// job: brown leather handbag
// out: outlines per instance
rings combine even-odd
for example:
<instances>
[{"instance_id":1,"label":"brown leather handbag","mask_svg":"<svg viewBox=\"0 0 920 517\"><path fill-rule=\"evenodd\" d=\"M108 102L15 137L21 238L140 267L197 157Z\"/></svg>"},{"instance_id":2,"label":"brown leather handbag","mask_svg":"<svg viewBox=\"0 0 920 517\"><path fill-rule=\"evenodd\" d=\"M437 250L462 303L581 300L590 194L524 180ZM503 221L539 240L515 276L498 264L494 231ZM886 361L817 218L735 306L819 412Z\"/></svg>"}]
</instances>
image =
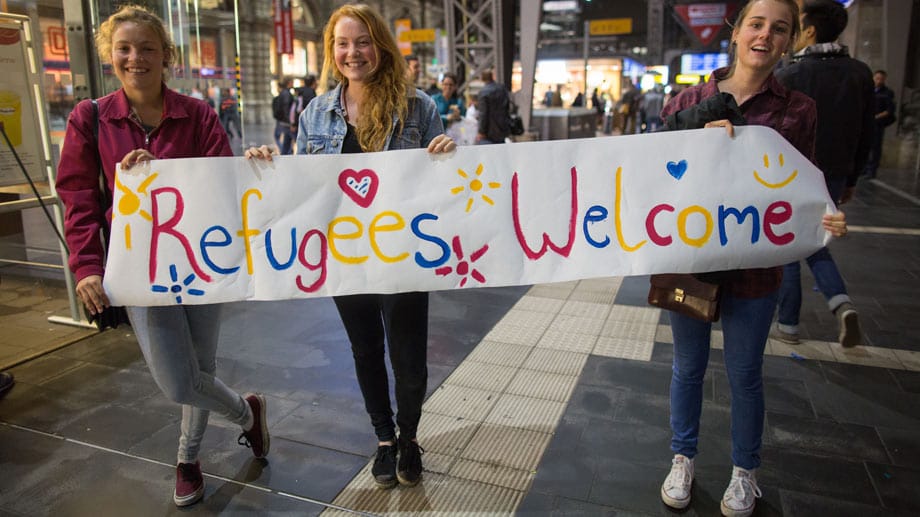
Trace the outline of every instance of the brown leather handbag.
<instances>
[{"instance_id":1,"label":"brown leather handbag","mask_svg":"<svg viewBox=\"0 0 920 517\"><path fill-rule=\"evenodd\" d=\"M691 274L655 274L650 276L650 289L648 295L648 303L653 306L672 311L706 322L714 322L719 320L720 300L720 285L701 281Z\"/></svg>"}]
</instances>

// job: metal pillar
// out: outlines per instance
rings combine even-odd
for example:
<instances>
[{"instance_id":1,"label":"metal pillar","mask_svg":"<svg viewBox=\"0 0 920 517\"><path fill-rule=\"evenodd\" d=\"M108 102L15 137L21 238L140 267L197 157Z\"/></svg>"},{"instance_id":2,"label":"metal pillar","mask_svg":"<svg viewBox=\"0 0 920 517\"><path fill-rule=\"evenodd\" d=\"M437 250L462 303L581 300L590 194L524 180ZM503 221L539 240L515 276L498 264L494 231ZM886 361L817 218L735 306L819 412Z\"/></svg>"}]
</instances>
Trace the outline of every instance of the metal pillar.
<instances>
[{"instance_id":1,"label":"metal pillar","mask_svg":"<svg viewBox=\"0 0 920 517\"><path fill-rule=\"evenodd\" d=\"M651 64L667 64L664 60L664 40L663 35L664 13L664 0L648 0L647 15L647 41L648 57Z\"/></svg>"},{"instance_id":2,"label":"metal pillar","mask_svg":"<svg viewBox=\"0 0 920 517\"><path fill-rule=\"evenodd\" d=\"M533 105L532 104L535 75L537 48L542 2L520 2L520 24L521 28L520 57L522 70L521 89L517 96L517 103L524 126L529 132Z\"/></svg>"},{"instance_id":3,"label":"metal pillar","mask_svg":"<svg viewBox=\"0 0 920 517\"><path fill-rule=\"evenodd\" d=\"M508 84L510 76L506 77L504 54L502 50L503 34L502 0L444 0L445 19L448 33L448 69L457 73L460 80L459 91L465 90L471 78L476 78L484 69L493 69L496 82Z\"/></svg>"},{"instance_id":4,"label":"metal pillar","mask_svg":"<svg viewBox=\"0 0 920 517\"><path fill-rule=\"evenodd\" d=\"M87 0L63 0L64 21L67 33L69 60L72 74L74 102L89 98L97 98L104 94L100 75L101 67L94 49L92 28L100 23L96 9L95 2Z\"/></svg>"}]
</instances>

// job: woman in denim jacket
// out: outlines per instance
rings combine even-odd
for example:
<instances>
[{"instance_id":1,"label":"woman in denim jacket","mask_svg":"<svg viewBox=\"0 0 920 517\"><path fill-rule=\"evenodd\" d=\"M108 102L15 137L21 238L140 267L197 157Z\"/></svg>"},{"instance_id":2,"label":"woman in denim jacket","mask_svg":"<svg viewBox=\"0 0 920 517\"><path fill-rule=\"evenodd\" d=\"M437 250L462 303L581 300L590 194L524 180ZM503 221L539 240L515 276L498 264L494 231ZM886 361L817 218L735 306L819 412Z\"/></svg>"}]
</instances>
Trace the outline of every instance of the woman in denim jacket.
<instances>
[{"instance_id":1,"label":"woman in denim jacket","mask_svg":"<svg viewBox=\"0 0 920 517\"><path fill-rule=\"evenodd\" d=\"M435 103L424 93L411 87L405 79L405 63L384 19L370 7L360 4L342 6L333 13L324 31L325 59L320 84L328 84L330 73L339 83L337 87L314 99L301 114L297 140L297 154L335 154L425 148L432 153L450 152L457 146L444 132ZM392 488L398 483L414 487L422 477L421 452L416 435L427 384L427 351L428 295L425 291L393 294L364 294L333 297L351 342L359 385L378 440L378 450L372 470L376 485L381 488ZM385 360L385 339L389 345L390 358L394 373L397 413L394 425ZM263 146L247 150L246 157L271 160L273 149Z\"/></svg>"}]
</instances>

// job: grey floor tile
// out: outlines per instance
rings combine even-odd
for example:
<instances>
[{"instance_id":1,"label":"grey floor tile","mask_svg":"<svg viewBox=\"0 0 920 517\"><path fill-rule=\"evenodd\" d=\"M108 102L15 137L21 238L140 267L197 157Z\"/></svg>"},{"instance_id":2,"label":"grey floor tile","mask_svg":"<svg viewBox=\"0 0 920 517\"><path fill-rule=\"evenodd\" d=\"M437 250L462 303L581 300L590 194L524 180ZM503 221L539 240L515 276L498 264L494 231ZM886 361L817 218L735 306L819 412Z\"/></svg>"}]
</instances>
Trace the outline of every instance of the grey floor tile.
<instances>
[{"instance_id":1,"label":"grey floor tile","mask_svg":"<svg viewBox=\"0 0 920 517\"><path fill-rule=\"evenodd\" d=\"M367 465L369 457L336 451L307 444L295 442L281 438L274 438L266 464L259 477L250 482L272 489L320 501L331 502L342 489ZM252 457L241 464L257 462Z\"/></svg>"},{"instance_id":2,"label":"grey floor tile","mask_svg":"<svg viewBox=\"0 0 920 517\"><path fill-rule=\"evenodd\" d=\"M899 387L891 373L887 368L881 368L842 363L825 362L821 363L828 383L840 386L848 390L856 391L864 387L873 389L885 388L898 389Z\"/></svg>"},{"instance_id":3,"label":"grey floor tile","mask_svg":"<svg viewBox=\"0 0 920 517\"><path fill-rule=\"evenodd\" d=\"M883 463L889 461L888 454L875 428L866 426L842 423L821 419L808 419L781 413L768 412L764 435L764 441L775 447L783 448L811 454L833 456L847 459L851 461L864 460Z\"/></svg>"},{"instance_id":4,"label":"grey floor tile","mask_svg":"<svg viewBox=\"0 0 920 517\"><path fill-rule=\"evenodd\" d=\"M911 512L915 515L920 512L920 501L917 497L916 487L920 486L920 470L916 466L908 467L871 463L867 463L867 468L877 489L885 508L905 512Z\"/></svg>"},{"instance_id":5,"label":"grey floor tile","mask_svg":"<svg viewBox=\"0 0 920 517\"><path fill-rule=\"evenodd\" d=\"M595 467L593 463L586 455L572 455L569 451L548 449L544 454L537 469L531 489L538 492L563 496L576 499L587 500L595 474Z\"/></svg>"},{"instance_id":6,"label":"grey floor tile","mask_svg":"<svg viewBox=\"0 0 920 517\"><path fill-rule=\"evenodd\" d=\"M176 422L175 418L169 415L134 407L128 407L116 404L100 404L83 413L79 418L75 419L58 431L65 436L94 445L119 450L125 450L142 441L158 430Z\"/></svg>"},{"instance_id":7,"label":"grey floor tile","mask_svg":"<svg viewBox=\"0 0 920 517\"><path fill-rule=\"evenodd\" d=\"M592 419L582 435L581 446L577 454L581 454L600 462L607 458L615 458L620 461L643 464L652 466L669 465L672 455L669 449L671 434L667 421L659 427L637 424L633 424Z\"/></svg>"},{"instance_id":8,"label":"grey floor tile","mask_svg":"<svg viewBox=\"0 0 920 517\"><path fill-rule=\"evenodd\" d=\"M832 419L843 422L874 426L881 426L899 429L911 429L920 431L920 395L905 393L901 391L888 388L871 389L867 387L859 389L829 384L810 384L809 393L818 418Z\"/></svg>"},{"instance_id":9,"label":"grey floor tile","mask_svg":"<svg viewBox=\"0 0 920 517\"><path fill-rule=\"evenodd\" d=\"M368 416L360 399L349 401L330 401L326 404L304 404L276 424L271 430L273 435L297 442L306 443L352 454L369 456L376 448L376 439Z\"/></svg>"},{"instance_id":10,"label":"grey floor tile","mask_svg":"<svg viewBox=\"0 0 920 517\"><path fill-rule=\"evenodd\" d=\"M780 356L764 355L763 374L765 379L792 379L810 382L826 382L821 361L813 360L796 360L790 357Z\"/></svg>"},{"instance_id":11,"label":"grey floor tile","mask_svg":"<svg viewBox=\"0 0 920 517\"><path fill-rule=\"evenodd\" d=\"M561 497L557 497L555 503L552 515L562 517L590 516L605 517L609 517L624 516L627 512L621 511L610 507L592 503L586 501Z\"/></svg>"},{"instance_id":12,"label":"grey floor tile","mask_svg":"<svg viewBox=\"0 0 920 517\"><path fill-rule=\"evenodd\" d=\"M579 383L589 385L599 386L620 387L628 389L632 392L668 396L671 374L671 366L658 363L637 361L591 355L584 366Z\"/></svg>"},{"instance_id":13,"label":"grey floor tile","mask_svg":"<svg viewBox=\"0 0 920 517\"><path fill-rule=\"evenodd\" d=\"M626 389L600 386L596 386L579 383L574 389L566 409L566 414L571 414L612 421L620 404L624 401L628 393Z\"/></svg>"},{"instance_id":14,"label":"grey floor tile","mask_svg":"<svg viewBox=\"0 0 920 517\"><path fill-rule=\"evenodd\" d=\"M920 394L920 372L915 371L891 370L890 372L894 377L899 387L903 390L910 393ZM916 335L920 335L919 331Z\"/></svg>"},{"instance_id":15,"label":"grey floor tile","mask_svg":"<svg viewBox=\"0 0 920 517\"><path fill-rule=\"evenodd\" d=\"M98 405L98 401L78 394L70 394L64 395L39 386L32 385L22 382L17 382L13 389L0 401L0 413L2 421L50 433L55 433L90 410Z\"/></svg>"},{"instance_id":16,"label":"grey floor tile","mask_svg":"<svg viewBox=\"0 0 920 517\"><path fill-rule=\"evenodd\" d=\"M526 494L516 510L515 515L519 517L541 517L551 515L555 504L556 495L541 493L531 488Z\"/></svg>"},{"instance_id":17,"label":"grey floor tile","mask_svg":"<svg viewBox=\"0 0 920 517\"><path fill-rule=\"evenodd\" d=\"M616 459L607 459L598 462L596 474L589 493L588 501L594 503L615 508L651 514L659 512L663 505L659 492L662 481L667 474L668 467L663 464L661 468L657 469L642 465Z\"/></svg>"},{"instance_id":18,"label":"grey floor tile","mask_svg":"<svg viewBox=\"0 0 920 517\"><path fill-rule=\"evenodd\" d=\"M830 515L844 517L878 517L894 515L898 515L898 512L874 506L847 501L832 497L822 496L804 492L785 489L781 491L782 507L784 515L807 517L824 517Z\"/></svg>"},{"instance_id":19,"label":"grey floor tile","mask_svg":"<svg viewBox=\"0 0 920 517\"><path fill-rule=\"evenodd\" d=\"M820 456L766 446L762 450L762 464L757 473L758 481L764 485L814 494L865 504L878 504L879 501L863 462L847 460L835 457Z\"/></svg>"},{"instance_id":20,"label":"grey floor tile","mask_svg":"<svg viewBox=\"0 0 920 517\"><path fill-rule=\"evenodd\" d=\"M895 465L909 467L920 465L920 441L916 430L909 430L895 429L882 426L878 426L876 429L891 460Z\"/></svg>"},{"instance_id":21,"label":"grey floor tile","mask_svg":"<svg viewBox=\"0 0 920 517\"><path fill-rule=\"evenodd\" d=\"M614 418L617 422L623 422L656 426L666 425L670 417L670 400L668 396L654 395L634 392L628 394L617 408Z\"/></svg>"}]
</instances>

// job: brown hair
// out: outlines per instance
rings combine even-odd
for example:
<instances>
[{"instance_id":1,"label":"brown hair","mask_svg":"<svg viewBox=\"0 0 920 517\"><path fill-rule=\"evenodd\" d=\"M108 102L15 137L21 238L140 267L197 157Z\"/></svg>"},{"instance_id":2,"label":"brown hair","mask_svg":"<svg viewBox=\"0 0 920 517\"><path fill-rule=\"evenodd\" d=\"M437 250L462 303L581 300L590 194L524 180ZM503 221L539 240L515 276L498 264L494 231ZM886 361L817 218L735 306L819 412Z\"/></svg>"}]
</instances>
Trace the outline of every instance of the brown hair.
<instances>
[{"instance_id":1,"label":"brown hair","mask_svg":"<svg viewBox=\"0 0 920 517\"><path fill-rule=\"evenodd\" d=\"M176 57L176 48L161 18L144 7L136 5L124 5L101 24L94 38L98 56L102 62L110 63L112 52L112 38L119 25L126 22L132 22L149 28L162 40L164 56L163 68L168 72Z\"/></svg>"},{"instance_id":2,"label":"brown hair","mask_svg":"<svg viewBox=\"0 0 920 517\"><path fill-rule=\"evenodd\" d=\"M791 25L791 31L788 50L794 45L800 32L800 14L799 5L797 0L770 0L786 5L789 9L792 16ZM768 1L766 0L751 0L745 4L739 12L735 20L734 24L728 24L732 29L733 35L743 23L749 13L752 6L759 1ZM736 43L732 41L729 52L730 68L727 77L732 76L735 70L737 58Z\"/></svg>"},{"instance_id":3,"label":"brown hair","mask_svg":"<svg viewBox=\"0 0 920 517\"><path fill-rule=\"evenodd\" d=\"M401 131L408 112L408 85L406 77L406 63L397 46L396 42L383 18L376 10L365 4L347 4L333 12L324 30L324 60L320 83L327 84L330 75L347 87L348 79L341 74L334 62L335 52L334 46L335 26L340 19L347 17L352 18L361 22L367 27L377 55L377 67L370 73L365 99L357 128L358 141L364 151L381 151L392 130L392 118L395 113L398 119L397 128Z\"/></svg>"}]
</instances>

